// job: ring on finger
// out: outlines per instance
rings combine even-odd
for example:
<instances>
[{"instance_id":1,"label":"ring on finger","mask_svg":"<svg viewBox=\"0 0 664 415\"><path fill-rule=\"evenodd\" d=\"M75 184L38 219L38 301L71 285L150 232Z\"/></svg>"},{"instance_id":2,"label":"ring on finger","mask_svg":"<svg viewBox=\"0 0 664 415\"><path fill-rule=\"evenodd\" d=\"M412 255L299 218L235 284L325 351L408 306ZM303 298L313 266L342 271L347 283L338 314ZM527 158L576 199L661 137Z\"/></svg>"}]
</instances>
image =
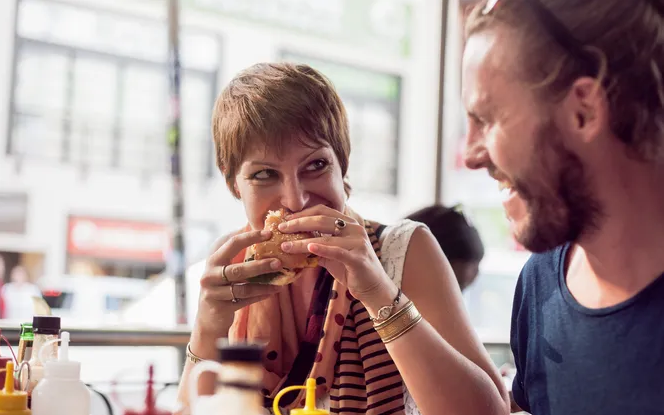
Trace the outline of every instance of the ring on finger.
<instances>
[{"instance_id":1,"label":"ring on finger","mask_svg":"<svg viewBox=\"0 0 664 415\"><path fill-rule=\"evenodd\" d=\"M341 232L347 225L346 221L340 218L336 218L334 222L335 230L335 235L339 235Z\"/></svg>"},{"instance_id":2,"label":"ring on finger","mask_svg":"<svg viewBox=\"0 0 664 415\"><path fill-rule=\"evenodd\" d=\"M232 297L231 302L234 303L234 304L239 302L239 301L238 297L237 299L234 293L234 285L232 284L228 287L230 287L230 291L231 297Z\"/></svg>"},{"instance_id":3,"label":"ring on finger","mask_svg":"<svg viewBox=\"0 0 664 415\"><path fill-rule=\"evenodd\" d=\"M226 274L226 271L227 265L223 265L221 271L222 282L226 285L230 285L230 282Z\"/></svg>"}]
</instances>

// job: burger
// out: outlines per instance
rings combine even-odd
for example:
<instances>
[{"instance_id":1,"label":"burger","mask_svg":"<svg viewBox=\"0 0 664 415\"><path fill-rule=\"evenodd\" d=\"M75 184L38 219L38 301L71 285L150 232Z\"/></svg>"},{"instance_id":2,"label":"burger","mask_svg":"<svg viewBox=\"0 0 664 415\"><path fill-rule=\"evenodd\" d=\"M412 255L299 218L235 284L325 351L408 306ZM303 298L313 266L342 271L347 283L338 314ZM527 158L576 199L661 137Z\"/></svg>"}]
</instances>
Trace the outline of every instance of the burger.
<instances>
[{"instance_id":1,"label":"burger","mask_svg":"<svg viewBox=\"0 0 664 415\"><path fill-rule=\"evenodd\" d=\"M272 238L266 241L252 245L248 250L245 262L254 260L258 260L272 258L276 258L280 260L282 265L282 269L277 271L253 277L246 282L276 285L287 285L293 282L298 278L301 271L306 268L315 268L318 264L318 258L313 254L293 254L282 252L281 245L283 242L296 241L313 238L315 234L309 232L295 233L283 233L279 231L278 225L285 221L286 212L282 209L275 211L269 211L265 220L264 230L268 230L272 232Z\"/></svg>"}]
</instances>

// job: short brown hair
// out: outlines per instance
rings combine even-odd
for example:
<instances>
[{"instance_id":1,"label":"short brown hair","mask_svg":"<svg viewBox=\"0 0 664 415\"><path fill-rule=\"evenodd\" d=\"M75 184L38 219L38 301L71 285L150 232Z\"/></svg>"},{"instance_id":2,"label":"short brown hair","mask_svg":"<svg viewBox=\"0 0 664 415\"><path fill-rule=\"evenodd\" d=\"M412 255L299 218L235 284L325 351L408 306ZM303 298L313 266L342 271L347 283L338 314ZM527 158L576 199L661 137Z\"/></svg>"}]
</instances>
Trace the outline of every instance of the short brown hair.
<instances>
[{"instance_id":1,"label":"short brown hair","mask_svg":"<svg viewBox=\"0 0 664 415\"><path fill-rule=\"evenodd\" d=\"M239 197L234 188L234 179L246 153L258 145L281 152L293 138L306 146L329 145L337 156L344 179L347 172L350 153L350 142L347 116L341 100L330 81L323 75L307 65L287 63L260 63L247 68L234 77L216 100L212 118L212 132L215 148L217 164L234 196ZM350 187L345 180L345 191L349 195Z\"/></svg>"},{"instance_id":2,"label":"short brown hair","mask_svg":"<svg viewBox=\"0 0 664 415\"><path fill-rule=\"evenodd\" d=\"M664 7L663 0L536 0L555 17L578 42L582 50L595 59L596 72L592 74L607 91L611 116L609 121L613 132L643 161L664 161L664 29L664 17L658 9ZM466 37L501 24L518 32L520 59L526 79L538 85L541 99L553 101L562 99L575 80L587 74L587 66L562 46L546 27L532 0L500 0L491 12L484 14L485 0L473 9L466 23Z\"/></svg>"}]
</instances>

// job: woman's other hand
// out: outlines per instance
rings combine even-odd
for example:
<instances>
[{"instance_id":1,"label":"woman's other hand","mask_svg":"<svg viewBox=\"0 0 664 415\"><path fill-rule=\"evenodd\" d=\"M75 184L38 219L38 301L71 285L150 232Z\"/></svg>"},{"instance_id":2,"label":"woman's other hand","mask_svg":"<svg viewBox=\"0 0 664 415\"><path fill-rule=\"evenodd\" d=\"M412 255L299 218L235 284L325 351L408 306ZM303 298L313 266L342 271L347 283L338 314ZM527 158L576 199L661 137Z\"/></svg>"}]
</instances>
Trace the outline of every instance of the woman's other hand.
<instances>
[{"instance_id":1,"label":"woman's other hand","mask_svg":"<svg viewBox=\"0 0 664 415\"><path fill-rule=\"evenodd\" d=\"M281 269L281 262L276 259L267 259L231 264L232 259L243 250L254 244L268 240L272 236L270 231L248 231L234 234L218 242L217 247L207 260L204 274L200 281L201 287L198 311L196 319L196 328L200 335L213 338L225 337L233 321L234 312L253 303L258 302L278 292L280 287L268 285L250 284L244 282L249 278L272 272Z\"/></svg>"},{"instance_id":2,"label":"woman's other hand","mask_svg":"<svg viewBox=\"0 0 664 415\"><path fill-rule=\"evenodd\" d=\"M385 272L376 254L363 224L359 224L356 220L333 209L322 205L318 205L285 217L287 221L279 225L279 230L285 233L308 232L319 232L321 237L283 243L281 247L284 252L293 253L313 253L319 257L319 264L328 270L332 276L346 286L351 294L367 306L375 302L381 305L385 305L385 300L389 304L396 295L397 289Z\"/></svg>"}]
</instances>

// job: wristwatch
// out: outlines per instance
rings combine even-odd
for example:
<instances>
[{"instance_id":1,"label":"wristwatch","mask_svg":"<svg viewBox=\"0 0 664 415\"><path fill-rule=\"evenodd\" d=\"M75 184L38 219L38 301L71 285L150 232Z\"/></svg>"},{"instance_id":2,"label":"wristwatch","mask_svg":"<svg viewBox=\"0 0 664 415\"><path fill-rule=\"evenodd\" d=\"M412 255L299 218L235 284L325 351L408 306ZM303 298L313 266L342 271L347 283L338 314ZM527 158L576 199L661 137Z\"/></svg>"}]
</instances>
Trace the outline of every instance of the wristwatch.
<instances>
[{"instance_id":1,"label":"wristwatch","mask_svg":"<svg viewBox=\"0 0 664 415\"><path fill-rule=\"evenodd\" d=\"M379 324L383 322L392 316L394 310L399 303L402 295L402 290L399 288L397 295L393 301L392 304L381 307L378 311L376 317L369 316L371 320L374 324Z\"/></svg>"}]
</instances>

